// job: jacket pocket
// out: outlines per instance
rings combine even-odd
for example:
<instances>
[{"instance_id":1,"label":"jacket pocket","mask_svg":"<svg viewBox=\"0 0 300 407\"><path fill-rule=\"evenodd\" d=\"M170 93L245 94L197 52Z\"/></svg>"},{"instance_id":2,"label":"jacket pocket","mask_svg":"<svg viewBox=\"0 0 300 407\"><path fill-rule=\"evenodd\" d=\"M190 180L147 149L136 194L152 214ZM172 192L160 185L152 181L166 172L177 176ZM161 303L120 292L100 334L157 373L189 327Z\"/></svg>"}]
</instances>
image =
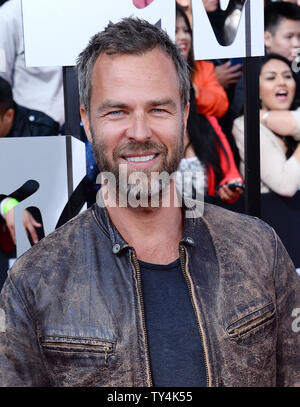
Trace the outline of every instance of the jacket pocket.
<instances>
[{"instance_id":1,"label":"jacket pocket","mask_svg":"<svg viewBox=\"0 0 300 407\"><path fill-rule=\"evenodd\" d=\"M82 338L74 337L52 336L44 336L40 338L40 342L43 349L46 353L51 352L55 352L68 355L80 356L84 354L87 356L99 357L104 360L104 366L108 366L109 358L114 355L115 347L115 343L111 341L95 338Z\"/></svg>"},{"instance_id":2,"label":"jacket pocket","mask_svg":"<svg viewBox=\"0 0 300 407\"><path fill-rule=\"evenodd\" d=\"M252 333L256 332L261 328L269 326L273 322L275 321L275 309L273 303L269 303L269 304L258 309L250 313L230 324L227 328L227 332L230 339L234 340L238 340L247 337Z\"/></svg>"}]
</instances>

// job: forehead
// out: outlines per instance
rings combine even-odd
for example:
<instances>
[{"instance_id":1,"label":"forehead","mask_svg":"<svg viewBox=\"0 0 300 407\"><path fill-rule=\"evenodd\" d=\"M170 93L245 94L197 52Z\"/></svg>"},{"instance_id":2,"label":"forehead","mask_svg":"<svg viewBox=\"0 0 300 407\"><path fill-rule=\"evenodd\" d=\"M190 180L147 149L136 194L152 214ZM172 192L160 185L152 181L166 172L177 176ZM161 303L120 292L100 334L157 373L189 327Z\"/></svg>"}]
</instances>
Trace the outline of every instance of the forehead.
<instances>
[{"instance_id":1,"label":"forehead","mask_svg":"<svg viewBox=\"0 0 300 407\"><path fill-rule=\"evenodd\" d=\"M92 83L91 102L96 98L107 97L112 98L112 97L132 99L151 97L154 98L177 96L179 97L179 83L176 69L171 57L159 48L153 50L140 55L128 54L117 54L111 55L103 54L98 57L94 65L92 76Z\"/></svg>"},{"instance_id":2,"label":"forehead","mask_svg":"<svg viewBox=\"0 0 300 407\"><path fill-rule=\"evenodd\" d=\"M275 36L283 34L287 32L298 33L300 32L300 21L292 20L290 19L282 18L275 32Z\"/></svg>"},{"instance_id":3,"label":"forehead","mask_svg":"<svg viewBox=\"0 0 300 407\"><path fill-rule=\"evenodd\" d=\"M263 66L261 72L262 74L270 72L278 72L291 71L289 66L284 62L280 60L275 59L271 59Z\"/></svg>"},{"instance_id":4,"label":"forehead","mask_svg":"<svg viewBox=\"0 0 300 407\"><path fill-rule=\"evenodd\" d=\"M185 21L183 16L180 16L176 17L176 26L182 26L187 27L187 25Z\"/></svg>"}]
</instances>

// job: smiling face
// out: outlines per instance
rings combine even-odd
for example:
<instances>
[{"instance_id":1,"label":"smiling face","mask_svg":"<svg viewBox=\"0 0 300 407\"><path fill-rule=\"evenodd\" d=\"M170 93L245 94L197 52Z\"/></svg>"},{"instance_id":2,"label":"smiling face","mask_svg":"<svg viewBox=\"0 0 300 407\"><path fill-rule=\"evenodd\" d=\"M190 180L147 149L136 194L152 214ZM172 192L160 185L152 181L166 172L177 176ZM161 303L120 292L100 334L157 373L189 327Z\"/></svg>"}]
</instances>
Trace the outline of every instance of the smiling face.
<instances>
[{"instance_id":1,"label":"smiling face","mask_svg":"<svg viewBox=\"0 0 300 407\"><path fill-rule=\"evenodd\" d=\"M281 55L288 59L289 61L293 61L300 47L300 21L296 21L284 18L283 18L273 35L270 31L265 31L264 38L265 45L268 53L276 53Z\"/></svg>"},{"instance_id":2,"label":"smiling face","mask_svg":"<svg viewBox=\"0 0 300 407\"><path fill-rule=\"evenodd\" d=\"M260 93L260 97L263 109L270 110L289 110L292 104L295 94L296 84L289 66L283 61L275 59L270 59L262 68L259 79Z\"/></svg>"},{"instance_id":3,"label":"smiling face","mask_svg":"<svg viewBox=\"0 0 300 407\"><path fill-rule=\"evenodd\" d=\"M118 183L120 163L123 170L125 166L128 176L136 171L143 172L149 178L152 172L166 171L172 173L177 169L182 153L182 134L185 127L188 113L188 106L182 112L182 106L176 69L171 59L161 50L157 48L141 55L116 54L112 55L102 54L96 61L93 69L92 80L92 88L90 104L90 115L81 107L82 120L89 140L93 143L95 155L100 171L108 171L114 173Z\"/></svg>"},{"instance_id":4,"label":"smiling face","mask_svg":"<svg viewBox=\"0 0 300 407\"><path fill-rule=\"evenodd\" d=\"M187 60L188 58L189 53L191 49L191 35L183 17L179 15L176 19L176 29L175 40L176 44L179 48L183 57Z\"/></svg>"}]
</instances>

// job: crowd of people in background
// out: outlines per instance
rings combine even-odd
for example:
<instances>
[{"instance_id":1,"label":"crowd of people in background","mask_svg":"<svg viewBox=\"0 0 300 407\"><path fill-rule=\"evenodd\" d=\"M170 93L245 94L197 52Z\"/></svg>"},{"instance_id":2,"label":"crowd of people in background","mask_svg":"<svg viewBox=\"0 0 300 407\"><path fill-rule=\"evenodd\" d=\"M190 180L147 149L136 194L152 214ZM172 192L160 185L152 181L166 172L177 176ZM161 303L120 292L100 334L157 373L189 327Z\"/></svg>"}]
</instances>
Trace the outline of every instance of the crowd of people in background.
<instances>
[{"instance_id":1,"label":"crowd of people in background","mask_svg":"<svg viewBox=\"0 0 300 407\"><path fill-rule=\"evenodd\" d=\"M196 196L197 188L203 189L206 197L229 204L236 202L244 195L244 131L243 108L243 59L195 61L193 51L193 18L190 0L176 0L176 43L189 66L191 86L188 130L184 137L184 155L180 163L179 172L189 172L192 195ZM292 67L300 65L297 61L300 55L300 1L267 1L265 3L265 34L264 39L266 56L261 58L259 79L260 107L261 193L271 192L291 198L300 190L300 99L299 86L300 74ZM21 7L21 0L1 0L0 5L0 49L4 50L6 57L6 71L0 73L0 137L21 137L58 135L63 134L64 112L62 68L25 68ZM231 2L227 10L221 10L218 0L202 0L219 42L226 45L233 41L238 13L242 10L244 1ZM10 251L13 246L2 243L11 235L14 244L13 220L7 229L7 213L3 214L3 208L10 197L0 195L1 216L0 249ZM87 171L94 186L97 174L89 143L86 139L87 153ZM132 0L137 7L142 8L147 6L154 0ZM27 229L38 226L33 218L24 225ZM195 176L201 171L203 184L199 185Z\"/></svg>"}]
</instances>

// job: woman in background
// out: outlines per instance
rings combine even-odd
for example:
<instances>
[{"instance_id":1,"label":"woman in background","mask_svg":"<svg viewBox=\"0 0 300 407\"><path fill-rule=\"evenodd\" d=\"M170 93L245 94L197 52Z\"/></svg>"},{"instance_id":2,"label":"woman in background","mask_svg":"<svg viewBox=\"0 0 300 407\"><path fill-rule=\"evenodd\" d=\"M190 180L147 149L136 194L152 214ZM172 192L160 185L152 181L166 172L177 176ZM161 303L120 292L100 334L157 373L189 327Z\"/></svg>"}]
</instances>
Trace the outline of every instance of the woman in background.
<instances>
[{"instance_id":1,"label":"woman in background","mask_svg":"<svg viewBox=\"0 0 300 407\"><path fill-rule=\"evenodd\" d=\"M183 174L189 172L193 175L189 182L193 185L194 193L199 189L203 187L206 194L213 196L217 192L221 199L229 203L236 201L243 192L241 187L234 188L232 184L242 184L242 178L235 164L232 152L226 137L214 116L205 116L199 113L196 105L195 96L195 92L202 92L202 88L195 86L191 86L190 112L188 120L187 129L184 139L184 157L181 161L179 171ZM192 47L192 32L189 21L182 8L176 5L176 43L185 59L188 61L191 74L191 84L196 70L194 63ZM196 185L196 174L201 172L204 176L204 186Z\"/></svg>"},{"instance_id":2,"label":"woman in background","mask_svg":"<svg viewBox=\"0 0 300 407\"><path fill-rule=\"evenodd\" d=\"M176 4L176 28L177 38L176 42L181 51L182 55L187 59L189 64L192 69L192 78L195 94L195 99L198 113L205 115L215 116L216 118L220 118L224 116L228 110L229 104L227 93L219 82L215 73L215 68L213 63L209 61L199 60L195 61L193 54L191 41L192 35L192 29L187 15L184 9L178 4Z\"/></svg>"},{"instance_id":3,"label":"woman in background","mask_svg":"<svg viewBox=\"0 0 300 407\"><path fill-rule=\"evenodd\" d=\"M296 83L288 60L281 55L273 54L269 54L261 59L259 82L261 107L260 112L260 157L261 179L261 192L264 193L271 191L283 196L291 197L296 193L300 186L300 146L298 140L300 140L300 109L295 110L293 105L296 88ZM241 172L244 173L244 117L242 116L235 120L232 133L233 133L241 158Z\"/></svg>"}]
</instances>

